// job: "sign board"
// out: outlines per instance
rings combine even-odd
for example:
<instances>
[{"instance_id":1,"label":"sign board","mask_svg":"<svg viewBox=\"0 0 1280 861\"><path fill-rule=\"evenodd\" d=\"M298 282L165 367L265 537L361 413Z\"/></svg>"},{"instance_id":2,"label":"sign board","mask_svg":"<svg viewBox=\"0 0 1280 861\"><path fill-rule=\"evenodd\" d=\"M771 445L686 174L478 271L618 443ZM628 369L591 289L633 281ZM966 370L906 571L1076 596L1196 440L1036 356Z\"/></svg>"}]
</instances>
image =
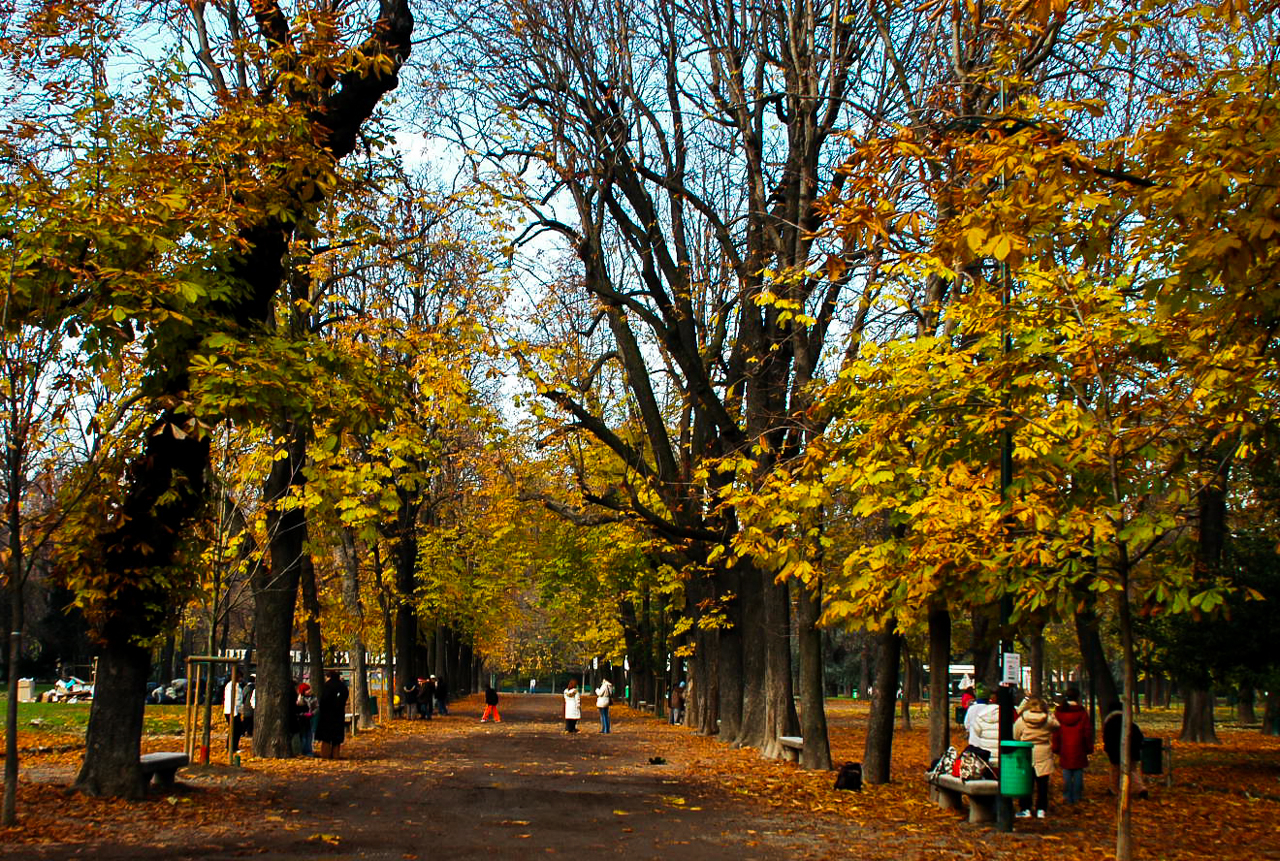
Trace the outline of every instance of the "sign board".
<instances>
[{"instance_id":1,"label":"sign board","mask_svg":"<svg viewBox=\"0 0 1280 861\"><path fill-rule=\"evenodd\" d=\"M1002 684L1017 685L1021 683L1021 662L1020 655L1016 653L1003 653Z\"/></svg>"}]
</instances>

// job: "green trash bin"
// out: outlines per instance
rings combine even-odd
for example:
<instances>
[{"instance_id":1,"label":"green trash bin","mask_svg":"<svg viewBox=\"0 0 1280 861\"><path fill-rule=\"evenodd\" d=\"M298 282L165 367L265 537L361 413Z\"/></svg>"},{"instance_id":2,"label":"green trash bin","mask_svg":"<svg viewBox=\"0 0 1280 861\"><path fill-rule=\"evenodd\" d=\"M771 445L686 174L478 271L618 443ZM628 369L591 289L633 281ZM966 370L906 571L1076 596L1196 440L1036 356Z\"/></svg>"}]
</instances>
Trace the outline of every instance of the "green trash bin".
<instances>
[{"instance_id":1,"label":"green trash bin","mask_svg":"<svg viewBox=\"0 0 1280 861\"><path fill-rule=\"evenodd\" d=\"M1033 744L1029 742L1015 741L1002 741L1000 745L1000 770L999 774L1000 794L1006 797L1023 797L1032 794L1034 783L1034 770L1032 756Z\"/></svg>"},{"instance_id":2,"label":"green trash bin","mask_svg":"<svg viewBox=\"0 0 1280 861\"><path fill-rule=\"evenodd\" d=\"M1163 773L1163 738L1148 737L1143 739L1140 755L1141 769L1143 774L1154 775L1159 775Z\"/></svg>"}]
</instances>

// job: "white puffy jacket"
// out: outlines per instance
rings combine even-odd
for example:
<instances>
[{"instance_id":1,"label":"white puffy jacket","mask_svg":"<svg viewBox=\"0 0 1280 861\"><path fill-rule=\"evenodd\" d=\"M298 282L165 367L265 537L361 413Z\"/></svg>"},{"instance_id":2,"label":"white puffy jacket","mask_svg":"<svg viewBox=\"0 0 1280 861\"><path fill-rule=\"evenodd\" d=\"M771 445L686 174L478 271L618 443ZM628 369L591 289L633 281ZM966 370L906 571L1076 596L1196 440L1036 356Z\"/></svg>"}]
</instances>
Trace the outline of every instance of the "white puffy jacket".
<instances>
[{"instance_id":1,"label":"white puffy jacket","mask_svg":"<svg viewBox=\"0 0 1280 861\"><path fill-rule=\"evenodd\" d=\"M999 755L999 706L994 703L976 702L970 705L965 717L965 727L968 732L969 744L987 750L992 754L991 763L995 768Z\"/></svg>"}]
</instances>

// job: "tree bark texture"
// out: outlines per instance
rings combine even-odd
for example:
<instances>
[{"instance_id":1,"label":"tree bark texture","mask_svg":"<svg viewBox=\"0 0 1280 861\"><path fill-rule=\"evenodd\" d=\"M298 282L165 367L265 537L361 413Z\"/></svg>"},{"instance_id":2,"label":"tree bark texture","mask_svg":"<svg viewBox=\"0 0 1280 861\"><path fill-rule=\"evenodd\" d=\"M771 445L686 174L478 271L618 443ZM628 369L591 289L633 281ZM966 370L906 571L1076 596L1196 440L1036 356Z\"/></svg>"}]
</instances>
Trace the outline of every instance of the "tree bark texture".
<instances>
[{"instance_id":1,"label":"tree bark texture","mask_svg":"<svg viewBox=\"0 0 1280 861\"><path fill-rule=\"evenodd\" d=\"M252 742L254 755L265 758L287 758L292 756L291 736L293 708L296 697L292 676L291 654L295 613L299 589L308 557L306 511L296 493L305 484L306 430L295 422L279 430L285 449L274 460L264 488L264 501L268 507L267 522L270 564L257 569L252 578L254 602L257 657L256 706Z\"/></svg>"},{"instance_id":2,"label":"tree bark texture","mask_svg":"<svg viewBox=\"0 0 1280 861\"><path fill-rule=\"evenodd\" d=\"M894 731L896 696L899 681L898 672L902 650L902 640L892 620L884 629L876 634L876 674L864 750L863 779L870 784L881 784L890 782L892 744Z\"/></svg>"},{"instance_id":3,"label":"tree bark texture","mask_svg":"<svg viewBox=\"0 0 1280 861\"><path fill-rule=\"evenodd\" d=\"M825 690L822 631L816 625L821 614L822 594L820 580L811 588L798 581L792 581L797 611L797 635L799 654L801 735L805 741L801 756L801 767L812 770L830 770L832 765L825 708Z\"/></svg>"},{"instance_id":4,"label":"tree bark texture","mask_svg":"<svg viewBox=\"0 0 1280 861\"><path fill-rule=\"evenodd\" d=\"M1099 630L1097 616L1089 596L1086 600L1085 608L1075 613L1075 622L1079 646L1092 689L1104 709L1110 703L1120 701L1120 693L1106 657Z\"/></svg>"},{"instance_id":5,"label":"tree bark texture","mask_svg":"<svg viewBox=\"0 0 1280 861\"><path fill-rule=\"evenodd\" d=\"M204 471L209 462L209 441L190 431L179 437L172 429L188 427L190 417L179 407L162 406L156 423L148 431L142 453L129 466L120 517L95 541L94 556L101 570L116 575L119 583L137 583L137 570L171 566L184 528L206 500ZM122 587L94 612L99 649L99 677L86 736L86 758L75 783L88 793L137 797L142 788L139 754L149 653L133 644L158 632L163 622L141 608L168 605L166 592L158 586L141 589ZM158 405L180 402L189 388L188 363L206 335L227 331L252 333L270 318L273 299L284 281L283 261L291 229L280 215L271 215L240 230L246 251L230 263L219 263L229 281L243 288L216 299L184 321L174 320L158 326L152 337L152 366L158 369L143 383L143 394ZM355 150L361 128L387 92L398 84L398 71L411 52L414 21L408 0L385 0L364 44L366 56L383 55L390 63L369 63L364 72L343 74L311 108L309 116L316 142L337 162ZM299 214L317 202L317 187L308 177L289 175L284 190ZM272 0L259 4L257 21L285 20ZM289 36L285 22L285 39L263 26L263 41L285 48Z\"/></svg>"},{"instance_id":6,"label":"tree bark texture","mask_svg":"<svg viewBox=\"0 0 1280 861\"><path fill-rule=\"evenodd\" d=\"M1212 689L1200 688L1191 688L1184 691L1185 702L1182 725L1179 740L1183 742L1215 744L1220 743L1216 731L1214 717L1214 707L1215 697Z\"/></svg>"},{"instance_id":7,"label":"tree bark texture","mask_svg":"<svg viewBox=\"0 0 1280 861\"><path fill-rule=\"evenodd\" d=\"M944 601L939 597L933 602L928 616L930 676L929 745L931 762L941 756L949 745L951 716L950 701L949 669L951 657L951 615Z\"/></svg>"},{"instance_id":8,"label":"tree bark texture","mask_svg":"<svg viewBox=\"0 0 1280 861\"><path fill-rule=\"evenodd\" d=\"M356 715L360 729L369 729L373 724L370 704L365 642L363 638L364 624L364 610L360 595L360 577L358 547L354 533L350 528L342 527L339 532L342 566L341 596L344 608L353 625L350 645L353 680L352 695L354 699L353 710Z\"/></svg>"}]
</instances>

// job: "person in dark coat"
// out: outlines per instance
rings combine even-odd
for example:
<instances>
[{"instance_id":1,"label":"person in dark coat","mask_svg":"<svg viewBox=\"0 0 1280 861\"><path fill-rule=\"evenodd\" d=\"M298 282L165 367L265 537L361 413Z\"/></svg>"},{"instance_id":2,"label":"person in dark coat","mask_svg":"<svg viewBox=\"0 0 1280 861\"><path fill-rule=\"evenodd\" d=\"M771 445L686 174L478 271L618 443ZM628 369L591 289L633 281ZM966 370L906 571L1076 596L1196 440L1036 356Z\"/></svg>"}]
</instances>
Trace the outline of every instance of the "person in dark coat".
<instances>
[{"instance_id":1,"label":"person in dark coat","mask_svg":"<svg viewBox=\"0 0 1280 861\"><path fill-rule=\"evenodd\" d=\"M1058 756L1063 775L1063 795L1065 803L1072 804L1082 800L1083 788L1083 773L1094 747L1093 728L1087 710L1080 704L1080 691L1072 687L1065 692L1064 703L1055 709L1054 717L1058 724L1052 735L1052 750Z\"/></svg>"},{"instance_id":2,"label":"person in dark coat","mask_svg":"<svg viewBox=\"0 0 1280 861\"><path fill-rule=\"evenodd\" d=\"M1121 737L1123 726L1123 715L1121 703L1112 701L1109 705L1108 712L1103 723L1103 746L1111 767L1111 793L1118 793L1120 788ZM1130 762L1129 776L1130 780L1130 792L1137 797L1143 799L1149 798L1141 772L1140 764L1143 741L1143 733L1135 722L1131 721L1129 740Z\"/></svg>"},{"instance_id":3,"label":"person in dark coat","mask_svg":"<svg viewBox=\"0 0 1280 861\"><path fill-rule=\"evenodd\" d=\"M435 696L437 712L442 716L448 716L448 711L447 706L449 691L447 681L445 676L442 675L438 677L433 677L435 680Z\"/></svg>"},{"instance_id":4,"label":"person in dark coat","mask_svg":"<svg viewBox=\"0 0 1280 861\"><path fill-rule=\"evenodd\" d=\"M491 719L495 722L501 722L501 718L498 710L499 694L492 685L485 687L485 709L480 722L486 722Z\"/></svg>"},{"instance_id":5,"label":"person in dark coat","mask_svg":"<svg viewBox=\"0 0 1280 861\"><path fill-rule=\"evenodd\" d=\"M418 718L418 702L420 694L420 686L417 678L411 677L403 682L400 692L400 702L406 717L411 720Z\"/></svg>"},{"instance_id":6,"label":"person in dark coat","mask_svg":"<svg viewBox=\"0 0 1280 861\"><path fill-rule=\"evenodd\" d=\"M320 743L320 758L339 759L341 746L345 739L346 717L346 709L349 693L346 685L340 677L337 671L330 671L327 675L319 702L319 719L316 731L316 738Z\"/></svg>"},{"instance_id":7,"label":"person in dark coat","mask_svg":"<svg viewBox=\"0 0 1280 861\"><path fill-rule=\"evenodd\" d=\"M435 695L435 684L432 678L419 678L419 687L418 710L420 715L429 721L433 715Z\"/></svg>"}]
</instances>

